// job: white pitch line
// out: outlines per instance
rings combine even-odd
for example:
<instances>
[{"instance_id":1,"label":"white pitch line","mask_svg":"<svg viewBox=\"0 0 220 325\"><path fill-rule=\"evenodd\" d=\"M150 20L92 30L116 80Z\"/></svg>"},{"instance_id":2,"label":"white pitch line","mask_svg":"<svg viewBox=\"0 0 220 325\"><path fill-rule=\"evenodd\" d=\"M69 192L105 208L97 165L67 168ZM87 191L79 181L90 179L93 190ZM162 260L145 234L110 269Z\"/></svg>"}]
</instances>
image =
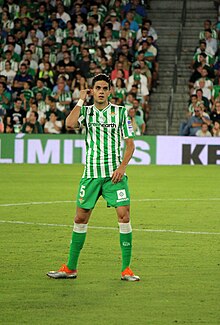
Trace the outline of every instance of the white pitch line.
<instances>
[{"instance_id":1,"label":"white pitch line","mask_svg":"<svg viewBox=\"0 0 220 325\"><path fill-rule=\"evenodd\" d=\"M133 228L133 231L144 232L149 232L168 233L186 234L203 235L220 235L220 232L202 232L190 231L186 231L167 229L137 229ZM51 227L73 227L73 225L61 224L40 223L36 222L13 221L8 220L0 220L0 223L4 223L26 225L42 226ZM117 230L119 229L115 227L95 226L89 226L90 229L105 230Z\"/></svg>"},{"instance_id":2,"label":"white pitch line","mask_svg":"<svg viewBox=\"0 0 220 325\"><path fill-rule=\"evenodd\" d=\"M220 201L220 198L148 198L144 199L131 199L131 202L148 202L173 201L177 202L178 201L202 201ZM0 204L0 207L23 206L28 205L44 205L53 204L72 203L76 203L76 201L72 200L65 200L63 201L48 201L30 202L10 203L6 203ZM106 202L104 201L98 201L101 202Z\"/></svg>"}]
</instances>

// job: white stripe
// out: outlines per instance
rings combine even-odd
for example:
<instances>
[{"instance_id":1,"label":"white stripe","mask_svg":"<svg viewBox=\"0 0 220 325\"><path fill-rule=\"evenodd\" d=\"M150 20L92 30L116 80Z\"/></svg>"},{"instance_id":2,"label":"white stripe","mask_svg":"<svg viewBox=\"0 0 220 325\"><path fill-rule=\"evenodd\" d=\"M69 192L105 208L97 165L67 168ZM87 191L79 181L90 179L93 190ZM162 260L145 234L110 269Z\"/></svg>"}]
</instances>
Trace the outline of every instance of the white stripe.
<instances>
[{"instance_id":1,"label":"white stripe","mask_svg":"<svg viewBox=\"0 0 220 325\"><path fill-rule=\"evenodd\" d=\"M167 198L147 198L145 199L132 199L131 202L164 202L168 201L171 202L175 202L196 201L200 202L201 201L220 201L220 198L175 198L171 199ZM6 203L0 204L0 207L21 206L28 205L42 205L55 204L72 203L76 203L76 201L74 200L65 200L63 201L48 201L30 202L10 203ZM104 199L102 202L102 200L98 202L100 203L101 202L105 203Z\"/></svg>"},{"instance_id":2,"label":"white stripe","mask_svg":"<svg viewBox=\"0 0 220 325\"><path fill-rule=\"evenodd\" d=\"M96 128L95 126L94 131L92 131L92 139L94 147L93 152L94 156L93 157L92 166L93 168L94 178L97 178L98 177L97 164L97 152L98 154L97 145L97 141L96 137L97 138ZM93 122L97 123L96 118L96 113L94 109L93 110ZM90 154L91 156L91 151Z\"/></svg>"},{"instance_id":3,"label":"white stripe","mask_svg":"<svg viewBox=\"0 0 220 325\"><path fill-rule=\"evenodd\" d=\"M110 175L114 174L113 173L113 169L112 156L112 145L111 128L109 128L108 131L108 142L107 146L108 150L108 166ZM112 123L111 108L110 110L110 114L107 114L107 123L111 124Z\"/></svg>"},{"instance_id":4,"label":"white stripe","mask_svg":"<svg viewBox=\"0 0 220 325\"><path fill-rule=\"evenodd\" d=\"M137 229L132 229L133 231L144 232L149 232L168 233L186 234L201 235L220 235L220 232L209 232L191 231L187 231L168 229L141 229L135 228ZM46 223L30 222L18 221L4 220L0 220L0 223L11 224L31 225L37 226L56 227L72 227L72 225L62 224L54 224ZM87 227L91 229L102 230L117 230L118 232L118 228L116 227L93 226L92 226Z\"/></svg>"},{"instance_id":5,"label":"white stripe","mask_svg":"<svg viewBox=\"0 0 220 325\"><path fill-rule=\"evenodd\" d=\"M88 123L89 123L89 114L90 113L91 109L91 108L86 107L86 122L87 128L86 141L88 142L88 146L89 148L87 153L85 170L87 171L87 176L89 179L90 175L90 164L91 150L90 145L91 141L91 137L90 135ZM89 111L89 112L88 114L88 109Z\"/></svg>"},{"instance_id":6,"label":"white stripe","mask_svg":"<svg viewBox=\"0 0 220 325\"><path fill-rule=\"evenodd\" d=\"M100 130L100 161L101 173L101 177L106 177L104 161L104 154L105 150L104 141L104 132L105 128L100 126L99 128ZM102 112L99 112L99 117L102 117L103 116ZM106 122L107 121L103 122L106 123ZM99 120L98 122L100 122Z\"/></svg>"},{"instance_id":7,"label":"white stripe","mask_svg":"<svg viewBox=\"0 0 220 325\"><path fill-rule=\"evenodd\" d=\"M120 164L120 163L118 155L117 156L119 144L118 139L118 135L116 131L115 133L115 146L116 158L116 162L117 168ZM120 110L119 106L116 106L115 113L116 111L115 119L116 127L120 128L119 127L120 121L120 113L119 109ZM119 130L120 134L120 139L121 137L121 130ZM121 149L120 147L119 150Z\"/></svg>"}]
</instances>

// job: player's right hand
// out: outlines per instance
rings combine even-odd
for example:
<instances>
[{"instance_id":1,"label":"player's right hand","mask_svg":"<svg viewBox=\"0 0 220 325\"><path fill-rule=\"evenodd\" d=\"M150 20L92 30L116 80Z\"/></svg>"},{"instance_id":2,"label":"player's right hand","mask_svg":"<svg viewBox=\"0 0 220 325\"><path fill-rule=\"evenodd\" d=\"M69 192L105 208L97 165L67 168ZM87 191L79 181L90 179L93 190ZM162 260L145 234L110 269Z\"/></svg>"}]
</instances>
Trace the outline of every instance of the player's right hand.
<instances>
[{"instance_id":1,"label":"player's right hand","mask_svg":"<svg viewBox=\"0 0 220 325\"><path fill-rule=\"evenodd\" d=\"M83 89L85 90L81 90L80 93L80 99L85 100L86 99L88 94L90 93L90 89Z\"/></svg>"}]
</instances>

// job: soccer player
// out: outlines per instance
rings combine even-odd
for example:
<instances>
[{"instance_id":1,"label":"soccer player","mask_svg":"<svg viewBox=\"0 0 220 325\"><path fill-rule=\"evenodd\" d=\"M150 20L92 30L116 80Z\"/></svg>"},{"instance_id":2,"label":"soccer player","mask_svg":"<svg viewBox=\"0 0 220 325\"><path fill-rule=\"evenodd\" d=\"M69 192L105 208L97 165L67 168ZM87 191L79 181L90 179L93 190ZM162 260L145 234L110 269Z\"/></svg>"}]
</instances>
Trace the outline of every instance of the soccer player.
<instances>
[{"instance_id":1,"label":"soccer player","mask_svg":"<svg viewBox=\"0 0 220 325\"><path fill-rule=\"evenodd\" d=\"M128 281L138 281L141 279L134 274L130 268L131 255L132 249L132 230L130 222L130 196L125 171L134 151L133 132L131 122L127 114L126 108L115 105L108 102L108 98L110 94L111 82L110 78L104 74L98 74L93 78L92 89L81 90L79 101L66 119L66 126L69 128L78 127L80 123L86 127L86 163L83 175L80 182L77 198L77 205L68 262L61 267L58 271L51 271L46 274L52 278L77 278L77 264L80 252L85 241L89 218L98 199L101 194L107 202L107 207L114 207L117 213L120 235L120 243L122 255L122 260L121 279ZM88 94L92 95L94 100L94 104L90 106L83 106ZM122 136L127 146L122 161L120 156Z\"/></svg>"}]
</instances>

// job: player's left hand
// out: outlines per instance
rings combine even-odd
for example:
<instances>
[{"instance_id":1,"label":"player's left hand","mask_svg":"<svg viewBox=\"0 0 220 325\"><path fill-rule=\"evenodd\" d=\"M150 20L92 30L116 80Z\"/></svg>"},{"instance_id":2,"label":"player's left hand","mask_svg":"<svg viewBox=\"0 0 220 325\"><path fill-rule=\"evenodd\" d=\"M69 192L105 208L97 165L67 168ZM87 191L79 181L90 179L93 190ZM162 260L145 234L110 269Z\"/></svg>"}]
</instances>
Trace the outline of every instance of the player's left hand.
<instances>
[{"instance_id":1,"label":"player's left hand","mask_svg":"<svg viewBox=\"0 0 220 325\"><path fill-rule=\"evenodd\" d=\"M120 166L113 172L112 177L112 183L116 183L120 182L122 178L124 175L125 171L125 167L124 166Z\"/></svg>"}]
</instances>

